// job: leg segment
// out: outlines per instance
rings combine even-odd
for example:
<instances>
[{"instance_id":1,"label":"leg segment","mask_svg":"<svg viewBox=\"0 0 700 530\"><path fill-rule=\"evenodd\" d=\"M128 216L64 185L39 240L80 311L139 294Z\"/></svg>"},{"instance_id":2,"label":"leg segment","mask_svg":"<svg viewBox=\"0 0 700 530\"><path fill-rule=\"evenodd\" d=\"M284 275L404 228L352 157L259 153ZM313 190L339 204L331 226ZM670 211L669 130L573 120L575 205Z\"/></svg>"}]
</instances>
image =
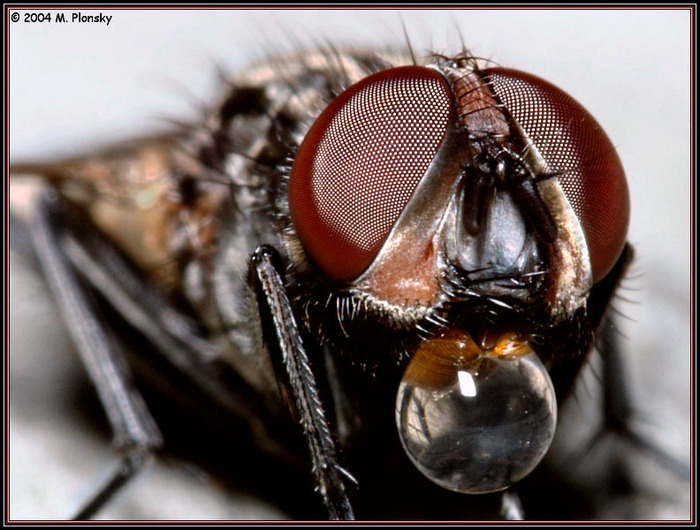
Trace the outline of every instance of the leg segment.
<instances>
[{"instance_id":1,"label":"leg segment","mask_svg":"<svg viewBox=\"0 0 700 530\"><path fill-rule=\"evenodd\" d=\"M94 311L94 302L79 279L62 246L62 221L59 213L58 198L46 193L40 200L37 214L31 228L32 239L38 260L41 265L89 376L95 387L112 429L115 445L124 456L120 468L115 475L85 507L77 516L81 519L87 519L93 515L146 463L148 455L162 444L161 435L140 394L133 385L126 363Z\"/></svg>"},{"instance_id":2,"label":"leg segment","mask_svg":"<svg viewBox=\"0 0 700 530\"><path fill-rule=\"evenodd\" d=\"M287 379L284 384L290 391L308 446L318 490L321 495L332 520L354 520L353 511L346 493L343 478L348 476L347 472L338 465L335 444L328 427L323 406L320 401L315 377L308 360L282 280L274 264L276 253L271 247L264 246L257 249L253 255L251 265L262 321L275 332L274 344L269 344L272 354L281 357Z\"/></svg>"}]
</instances>

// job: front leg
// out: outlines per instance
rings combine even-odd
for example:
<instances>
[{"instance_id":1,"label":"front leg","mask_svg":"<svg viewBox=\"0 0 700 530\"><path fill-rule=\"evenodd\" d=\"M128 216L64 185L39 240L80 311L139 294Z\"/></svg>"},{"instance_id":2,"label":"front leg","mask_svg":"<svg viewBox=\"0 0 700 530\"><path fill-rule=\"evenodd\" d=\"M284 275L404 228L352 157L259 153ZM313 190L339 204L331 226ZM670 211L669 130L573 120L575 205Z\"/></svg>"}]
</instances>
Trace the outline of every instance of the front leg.
<instances>
[{"instance_id":1,"label":"front leg","mask_svg":"<svg viewBox=\"0 0 700 530\"><path fill-rule=\"evenodd\" d=\"M279 258L273 247L261 246L254 253L251 260L252 280L264 329L269 329L274 332L274 340L267 341L270 352L281 360L286 377L282 384L289 390L306 439L312 463L312 470L316 480L316 486L328 511L331 520L354 520L354 514L346 492L343 477L352 478L338 463L335 444L329 429L323 406L320 400L314 373L311 367L280 275L274 263Z\"/></svg>"}]
</instances>

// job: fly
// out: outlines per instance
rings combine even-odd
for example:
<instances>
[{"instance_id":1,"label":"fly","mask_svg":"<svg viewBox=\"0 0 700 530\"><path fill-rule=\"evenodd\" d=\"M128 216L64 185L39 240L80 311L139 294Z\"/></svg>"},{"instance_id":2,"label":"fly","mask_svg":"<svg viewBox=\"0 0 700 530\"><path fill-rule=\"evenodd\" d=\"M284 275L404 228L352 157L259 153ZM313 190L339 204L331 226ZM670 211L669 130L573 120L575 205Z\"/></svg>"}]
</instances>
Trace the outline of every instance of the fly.
<instances>
[{"instance_id":1,"label":"fly","mask_svg":"<svg viewBox=\"0 0 700 530\"><path fill-rule=\"evenodd\" d=\"M281 468L304 471L328 517L335 520L393 518L401 505L411 519L522 518L528 515L528 485L540 481L536 472L554 437L560 401L568 394L598 334L609 334L606 311L633 255L626 241L630 204L625 172L610 140L592 116L567 93L533 74L487 64L464 52L454 57L431 55L419 64L410 54L326 50L273 58L246 69L229 82L225 95L199 125L83 158L46 165L15 165L12 173L40 175L45 181L30 228L32 245L106 412L124 465L75 518L91 518L165 443L123 355L127 352L160 380L172 373L212 416ZM608 425L640 447L645 444L629 429L624 407L609 407ZM627 405L622 390L609 396L613 403ZM295 507L302 518L316 518L318 512ZM602 349L608 364L616 361L614 348ZM166 388L179 401L181 388Z\"/></svg>"}]
</instances>

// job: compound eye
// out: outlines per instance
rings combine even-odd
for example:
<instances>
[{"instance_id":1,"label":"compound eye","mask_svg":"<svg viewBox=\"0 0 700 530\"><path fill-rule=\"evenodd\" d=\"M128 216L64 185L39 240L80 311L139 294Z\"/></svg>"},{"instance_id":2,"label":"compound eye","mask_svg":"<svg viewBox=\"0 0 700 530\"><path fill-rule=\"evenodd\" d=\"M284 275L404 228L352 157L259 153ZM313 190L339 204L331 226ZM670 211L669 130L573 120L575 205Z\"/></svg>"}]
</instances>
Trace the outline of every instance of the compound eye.
<instances>
[{"instance_id":1,"label":"compound eye","mask_svg":"<svg viewBox=\"0 0 700 530\"><path fill-rule=\"evenodd\" d=\"M445 136L451 114L451 93L448 84L437 71L423 67L408 66L390 69L371 75L347 89L326 108L313 125L300 146L290 174L289 191L290 212L298 235L309 256L328 277L341 281L350 281L356 278L371 264L434 158Z\"/></svg>"},{"instance_id":2,"label":"compound eye","mask_svg":"<svg viewBox=\"0 0 700 530\"><path fill-rule=\"evenodd\" d=\"M550 171L557 174L562 188L581 224L587 242L591 263L594 283L605 277L617 261L625 244L630 212L629 192L624 171L613 144L596 120L573 98L547 81L527 73L505 68L489 68L482 72L489 85L542 155Z\"/></svg>"}]
</instances>

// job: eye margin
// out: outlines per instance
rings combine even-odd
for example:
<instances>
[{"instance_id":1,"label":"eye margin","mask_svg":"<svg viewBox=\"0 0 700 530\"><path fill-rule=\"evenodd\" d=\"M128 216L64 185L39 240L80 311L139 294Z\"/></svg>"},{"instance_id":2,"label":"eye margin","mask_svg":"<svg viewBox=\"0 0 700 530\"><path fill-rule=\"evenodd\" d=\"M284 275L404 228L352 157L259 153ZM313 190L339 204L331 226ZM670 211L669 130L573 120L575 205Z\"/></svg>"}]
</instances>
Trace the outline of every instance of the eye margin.
<instances>
[{"instance_id":1,"label":"eye margin","mask_svg":"<svg viewBox=\"0 0 700 530\"><path fill-rule=\"evenodd\" d=\"M433 79L439 81L451 109L453 105L451 87L445 78L438 70L424 66L409 65L395 67L373 73L347 88L328 104L312 125L300 145L289 173L288 194L289 212L298 238L306 252L325 275L333 280L344 283L357 279L371 264L386 241L386 236L369 251L362 251L350 243L340 233L334 233L321 218L314 202L310 177L316 157L318 147L335 116L351 98L371 84L393 79L407 78L416 79ZM323 248L334 248L330 255Z\"/></svg>"}]
</instances>

